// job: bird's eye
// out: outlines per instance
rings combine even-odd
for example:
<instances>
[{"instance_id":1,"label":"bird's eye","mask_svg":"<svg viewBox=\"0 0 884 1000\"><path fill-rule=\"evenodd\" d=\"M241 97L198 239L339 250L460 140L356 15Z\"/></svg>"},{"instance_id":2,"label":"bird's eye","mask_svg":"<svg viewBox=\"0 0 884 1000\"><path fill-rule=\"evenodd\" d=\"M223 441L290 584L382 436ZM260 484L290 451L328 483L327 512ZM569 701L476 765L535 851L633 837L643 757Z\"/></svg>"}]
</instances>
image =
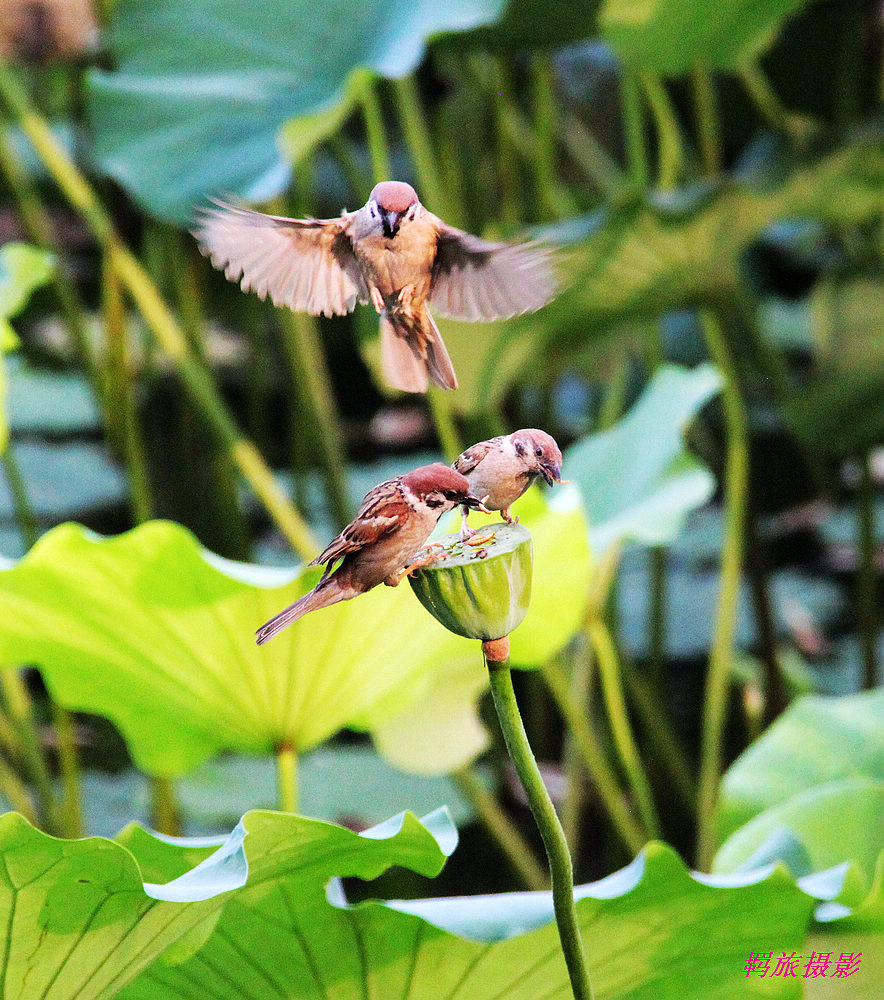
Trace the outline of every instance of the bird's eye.
<instances>
[{"instance_id":1,"label":"bird's eye","mask_svg":"<svg viewBox=\"0 0 884 1000\"><path fill-rule=\"evenodd\" d=\"M415 217L417 206L415 203L414 205L410 206L406 214L406 216L409 220L413 220Z\"/></svg>"},{"instance_id":2,"label":"bird's eye","mask_svg":"<svg viewBox=\"0 0 884 1000\"><path fill-rule=\"evenodd\" d=\"M535 455L538 457L542 457L543 453L543 452L542 448L538 447L535 450Z\"/></svg>"}]
</instances>

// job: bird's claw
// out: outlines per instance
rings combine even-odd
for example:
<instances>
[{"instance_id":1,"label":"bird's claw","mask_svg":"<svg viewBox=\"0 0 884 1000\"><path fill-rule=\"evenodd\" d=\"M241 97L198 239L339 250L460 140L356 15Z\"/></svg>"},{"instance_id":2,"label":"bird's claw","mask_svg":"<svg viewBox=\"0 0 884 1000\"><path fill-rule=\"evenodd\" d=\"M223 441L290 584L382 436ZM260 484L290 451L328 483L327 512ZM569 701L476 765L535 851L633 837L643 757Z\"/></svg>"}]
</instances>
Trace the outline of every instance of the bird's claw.
<instances>
[{"instance_id":1,"label":"bird's claw","mask_svg":"<svg viewBox=\"0 0 884 1000\"><path fill-rule=\"evenodd\" d=\"M501 515L504 520L507 524L519 524L519 515L512 516L510 513L508 508L506 508L501 511Z\"/></svg>"},{"instance_id":2,"label":"bird's claw","mask_svg":"<svg viewBox=\"0 0 884 1000\"><path fill-rule=\"evenodd\" d=\"M383 311L385 307L385 300L377 287L372 287L371 292L371 300L377 313L380 315Z\"/></svg>"},{"instance_id":3,"label":"bird's claw","mask_svg":"<svg viewBox=\"0 0 884 1000\"><path fill-rule=\"evenodd\" d=\"M444 552L430 552L422 558L415 561L401 571L400 580L406 577L411 577L415 571L424 567L434 562L443 556ZM433 543L421 551L426 551L427 549L436 547L443 548L442 543Z\"/></svg>"}]
</instances>

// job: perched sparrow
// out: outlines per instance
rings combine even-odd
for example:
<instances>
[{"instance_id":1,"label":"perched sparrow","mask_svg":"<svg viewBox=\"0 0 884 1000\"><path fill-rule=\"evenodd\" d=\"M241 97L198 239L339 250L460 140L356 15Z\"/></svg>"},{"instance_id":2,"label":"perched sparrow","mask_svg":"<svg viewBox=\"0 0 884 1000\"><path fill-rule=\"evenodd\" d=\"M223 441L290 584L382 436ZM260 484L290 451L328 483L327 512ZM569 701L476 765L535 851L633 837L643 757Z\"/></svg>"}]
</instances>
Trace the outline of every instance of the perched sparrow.
<instances>
[{"instance_id":1,"label":"perched sparrow","mask_svg":"<svg viewBox=\"0 0 884 1000\"><path fill-rule=\"evenodd\" d=\"M469 321L502 319L540 308L552 298L556 288L548 248L532 243L517 245L488 242L445 224L422 206L413 188L404 182L388 181L376 184L365 207L335 219L294 219L257 213L221 203L200 212L195 235L203 252L245 291L254 290L262 299L269 295L274 304L313 314L344 315L359 303L371 303L380 316L381 356L384 374L390 385L408 392L426 392L429 380L443 388L456 389L457 379L442 338L427 308L430 303L443 315Z\"/></svg>"},{"instance_id":2,"label":"perched sparrow","mask_svg":"<svg viewBox=\"0 0 884 1000\"><path fill-rule=\"evenodd\" d=\"M490 510L500 510L505 521L512 522L508 509L540 475L550 484L561 481L562 454L555 440L547 433L538 429L528 428L475 444L462 453L453 464L453 468L468 478L471 492ZM464 540L475 533L467 525L468 511L464 505L461 536Z\"/></svg>"},{"instance_id":3,"label":"perched sparrow","mask_svg":"<svg viewBox=\"0 0 884 1000\"><path fill-rule=\"evenodd\" d=\"M405 475L384 482L373 488L364 498L354 519L310 565L327 564L323 575L313 590L265 623L257 632L257 644L262 644L293 622L312 611L359 596L383 582L395 587L412 567L407 562L426 541L442 514L458 505L480 509L485 509L470 492L468 480L440 462L420 467ZM340 563L333 573L331 568L339 559Z\"/></svg>"}]
</instances>

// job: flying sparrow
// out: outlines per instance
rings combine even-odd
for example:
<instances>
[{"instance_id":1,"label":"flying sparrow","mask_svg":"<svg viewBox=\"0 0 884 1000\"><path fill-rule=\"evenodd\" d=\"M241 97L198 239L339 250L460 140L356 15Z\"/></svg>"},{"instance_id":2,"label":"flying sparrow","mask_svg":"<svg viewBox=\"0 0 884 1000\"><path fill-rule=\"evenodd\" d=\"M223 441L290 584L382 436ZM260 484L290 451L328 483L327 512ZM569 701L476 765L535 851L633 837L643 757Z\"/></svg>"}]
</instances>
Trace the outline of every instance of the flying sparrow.
<instances>
[{"instance_id":1,"label":"flying sparrow","mask_svg":"<svg viewBox=\"0 0 884 1000\"><path fill-rule=\"evenodd\" d=\"M432 559L420 560L409 566L409 561L426 541L442 514L458 505L484 510L477 498L471 494L466 477L440 462L417 468L405 475L381 483L366 494L354 519L310 565L325 564L325 570L316 587L264 624L256 633L259 646L290 624L312 611L359 596L381 583L395 587L407 572Z\"/></svg>"},{"instance_id":2,"label":"flying sparrow","mask_svg":"<svg viewBox=\"0 0 884 1000\"><path fill-rule=\"evenodd\" d=\"M353 310L356 302L372 304L380 317L381 357L385 378L393 387L410 392L427 392L428 379L442 388L455 389L458 383L449 355L427 306L432 305L443 315L462 320L496 320L538 309L552 298L556 289L549 248L535 243L516 245L488 242L448 225L424 208L410 184L387 180L375 186L365 206L334 219L296 219L257 213L220 202L199 212L195 234L202 250L230 280L239 281L244 291L254 290L262 299L269 295L274 304L316 315L343 315Z\"/></svg>"},{"instance_id":3,"label":"flying sparrow","mask_svg":"<svg viewBox=\"0 0 884 1000\"><path fill-rule=\"evenodd\" d=\"M480 498L485 508L501 511L503 519L510 524L514 520L509 514L509 506L517 500L540 475L550 484L561 481L562 453L551 435L539 429L528 428L475 444L463 452L453 463L453 468L468 479L471 493ZM463 506L461 536L465 540L476 533L467 525L468 509Z\"/></svg>"}]
</instances>

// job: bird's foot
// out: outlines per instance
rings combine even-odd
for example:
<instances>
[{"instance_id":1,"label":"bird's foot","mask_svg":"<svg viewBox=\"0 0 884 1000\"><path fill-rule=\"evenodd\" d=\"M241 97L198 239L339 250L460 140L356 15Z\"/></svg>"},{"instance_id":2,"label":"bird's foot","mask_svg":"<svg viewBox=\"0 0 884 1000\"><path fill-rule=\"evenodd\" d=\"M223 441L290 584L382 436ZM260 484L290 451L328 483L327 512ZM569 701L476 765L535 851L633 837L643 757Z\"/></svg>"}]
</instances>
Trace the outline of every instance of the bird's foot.
<instances>
[{"instance_id":1,"label":"bird's foot","mask_svg":"<svg viewBox=\"0 0 884 1000\"><path fill-rule=\"evenodd\" d=\"M443 551L437 552L429 552L423 557L418 559L402 570L399 579L400 581L406 577L410 577L415 571L433 563L444 555ZM443 548L440 544L434 543L433 548L437 545L440 549ZM420 551L426 551L425 548Z\"/></svg>"},{"instance_id":2,"label":"bird's foot","mask_svg":"<svg viewBox=\"0 0 884 1000\"><path fill-rule=\"evenodd\" d=\"M383 297L378 288L375 286L371 288L371 300L377 313L380 315L383 311L385 307L385 302Z\"/></svg>"},{"instance_id":3,"label":"bird's foot","mask_svg":"<svg viewBox=\"0 0 884 1000\"><path fill-rule=\"evenodd\" d=\"M520 524L518 515L512 516L508 508L504 508L501 512L501 515L504 521L508 524Z\"/></svg>"},{"instance_id":4,"label":"bird's foot","mask_svg":"<svg viewBox=\"0 0 884 1000\"><path fill-rule=\"evenodd\" d=\"M397 296L399 302L403 305L410 302L413 297L415 289L415 283L410 283L403 286L399 291Z\"/></svg>"}]
</instances>

